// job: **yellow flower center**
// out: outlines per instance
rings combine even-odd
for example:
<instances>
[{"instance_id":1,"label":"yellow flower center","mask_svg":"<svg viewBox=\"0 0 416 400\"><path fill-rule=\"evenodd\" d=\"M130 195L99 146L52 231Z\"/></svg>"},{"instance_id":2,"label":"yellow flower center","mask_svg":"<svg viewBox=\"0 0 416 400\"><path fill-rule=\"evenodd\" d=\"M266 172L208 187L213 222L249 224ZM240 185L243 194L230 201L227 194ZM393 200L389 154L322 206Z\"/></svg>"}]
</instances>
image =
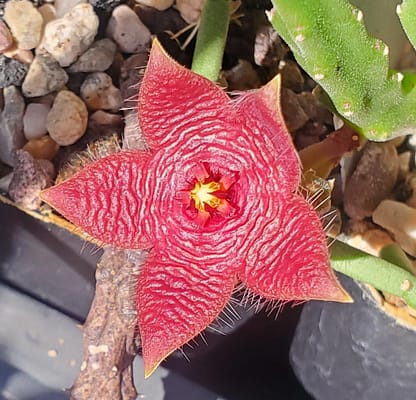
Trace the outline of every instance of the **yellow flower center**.
<instances>
[{"instance_id":1,"label":"yellow flower center","mask_svg":"<svg viewBox=\"0 0 416 400\"><path fill-rule=\"evenodd\" d=\"M194 200L196 209L202 212L206 211L204 206L207 205L215 209L222 204L223 200L215 196L213 193L221 189L221 183L213 181L208 183L204 183L197 181L194 187L190 192L190 197Z\"/></svg>"}]
</instances>

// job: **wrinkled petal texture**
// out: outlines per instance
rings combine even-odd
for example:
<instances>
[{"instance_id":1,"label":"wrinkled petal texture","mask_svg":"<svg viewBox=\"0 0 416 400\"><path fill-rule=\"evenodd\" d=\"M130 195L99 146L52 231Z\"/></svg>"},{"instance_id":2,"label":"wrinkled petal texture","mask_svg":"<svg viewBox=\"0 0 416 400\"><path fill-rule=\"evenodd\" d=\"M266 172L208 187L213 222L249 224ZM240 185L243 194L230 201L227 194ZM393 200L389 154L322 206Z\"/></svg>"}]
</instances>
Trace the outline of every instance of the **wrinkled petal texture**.
<instances>
[{"instance_id":1,"label":"wrinkled petal texture","mask_svg":"<svg viewBox=\"0 0 416 400\"><path fill-rule=\"evenodd\" d=\"M206 79L177 64L167 56L157 40L153 45L145 75L142 83L138 101L139 123L147 142L151 148L156 148L180 137L192 135L195 128L207 118L216 118L216 116L224 115L229 105L229 99L225 92L216 87L213 83Z\"/></svg>"},{"instance_id":2,"label":"wrinkled petal texture","mask_svg":"<svg viewBox=\"0 0 416 400\"><path fill-rule=\"evenodd\" d=\"M228 126L215 120L205 125L206 129L201 129L188 139L181 142L185 150L176 142L155 154L151 161L146 185L154 197L150 207L146 230L153 233L155 246L162 251L168 251L172 259L192 262L197 258L202 263L228 263L233 264L237 261L243 262L247 249L256 238L263 221L267 219L273 208L270 199L274 190L279 190L276 174L270 163L258 158L249 138L240 133L232 126ZM211 167L226 174L239 171L239 179L235 187L238 210L232 219L223 218L202 227L196 225L195 221L186 214L184 207L177 199L176 192L183 188L184 182L192 178L192 169L201 159L209 161ZM268 183L264 184L264 173L271 178Z\"/></svg>"},{"instance_id":3,"label":"wrinkled petal texture","mask_svg":"<svg viewBox=\"0 0 416 400\"><path fill-rule=\"evenodd\" d=\"M320 221L314 209L302 198L295 195L275 195L274 202L278 205L276 214L270 222L263 227L261 234L249 250L245 266L239 270L239 275L243 282L254 292L267 299L274 300L306 300L315 299L341 301L346 301L348 296L340 288L333 272L330 268L325 235Z\"/></svg>"},{"instance_id":4,"label":"wrinkled petal texture","mask_svg":"<svg viewBox=\"0 0 416 400\"><path fill-rule=\"evenodd\" d=\"M142 174L146 174L146 163L149 158L149 153L134 151L126 151L111 155L89 165L67 180L42 192L41 196L44 201L50 204L69 220L101 243L111 244L120 248L146 248L151 245L143 228L148 206L144 194L144 178Z\"/></svg>"},{"instance_id":5,"label":"wrinkled petal texture","mask_svg":"<svg viewBox=\"0 0 416 400\"><path fill-rule=\"evenodd\" d=\"M293 146L292 140L284 122L280 107L280 85L279 78L275 78L265 86L248 94L243 95L237 100L235 105L237 109L238 122L241 126L253 139L260 156L266 154L271 158L276 172L279 183L279 191L287 193L296 191L300 183L300 178L301 170L299 157Z\"/></svg>"},{"instance_id":6,"label":"wrinkled petal texture","mask_svg":"<svg viewBox=\"0 0 416 400\"><path fill-rule=\"evenodd\" d=\"M154 233L154 243L162 250L167 248L173 259L192 262L197 257L203 262L233 263L243 262L247 249L256 238L263 223L269 219L274 210L270 200L275 192L293 191L298 187L300 178L300 163L278 108L278 79L261 89L243 96L235 103L229 101L224 92L211 82L174 63L159 46L155 45L152 50L147 70L143 80L139 97L139 118L143 132L150 137L150 141L158 140L164 146L153 155L146 185L153 196L147 230ZM238 171L240 177L236 187L238 203L238 217L229 220L224 219L200 229L192 219L188 218L176 196L178 190L184 189L184 184L192 179L192 169L202 161L208 162L213 170L217 170L226 175Z\"/></svg>"},{"instance_id":7,"label":"wrinkled petal texture","mask_svg":"<svg viewBox=\"0 0 416 400\"><path fill-rule=\"evenodd\" d=\"M138 312L145 367L145 375L149 376L162 360L172 352L183 345L207 327L217 316L225 306L235 285L234 272L227 267L217 265L201 267L197 262L190 264L175 264L159 254L151 254L148 259L140 276L138 288Z\"/></svg>"}]
</instances>

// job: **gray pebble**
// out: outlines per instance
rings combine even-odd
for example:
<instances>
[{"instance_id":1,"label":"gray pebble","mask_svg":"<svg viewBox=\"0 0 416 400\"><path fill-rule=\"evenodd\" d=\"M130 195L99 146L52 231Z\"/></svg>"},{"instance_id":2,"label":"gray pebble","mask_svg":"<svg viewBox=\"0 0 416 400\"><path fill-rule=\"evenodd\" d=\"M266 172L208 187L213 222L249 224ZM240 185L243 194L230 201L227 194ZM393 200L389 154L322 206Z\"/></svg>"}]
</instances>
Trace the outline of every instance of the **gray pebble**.
<instances>
[{"instance_id":1,"label":"gray pebble","mask_svg":"<svg viewBox=\"0 0 416 400\"><path fill-rule=\"evenodd\" d=\"M7 56L0 55L0 88L2 88L13 85L16 86L20 86L28 71L28 65L17 60L6 57Z\"/></svg>"},{"instance_id":2,"label":"gray pebble","mask_svg":"<svg viewBox=\"0 0 416 400\"><path fill-rule=\"evenodd\" d=\"M398 175L399 165L397 150L393 144L389 143L384 143L368 142L364 148L360 159L350 178L347 180L344 193L344 210L349 217L355 220L360 220L366 217L370 217L375 209L381 201L385 199L392 190L396 183Z\"/></svg>"},{"instance_id":3,"label":"gray pebble","mask_svg":"<svg viewBox=\"0 0 416 400\"><path fill-rule=\"evenodd\" d=\"M65 71L53 57L45 51L37 55L30 66L28 73L23 83L22 88L23 94L27 97L35 97L42 96L61 89L68 82L68 76Z\"/></svg>"},{"instance_id":4,"label":"gray pebble","mask_svg":"<svg viewBox=\"0 0 416 400\"><path fill-rule=\"evenodd\" d=\"M95 110L108 110L116 112L119 111L123 103L120 90L113 85L111 77L103 72L94 72L96 73L89 74L81 86L80 93L81 97L90 109Z\"/></svg>"},{"instance_id":5,"label":"gray pebble","mask_svg":"<svg viewBox=\"0 0 416 400\"><path fill-rule=\"evenodd\" d=\"M129 149L138 149L142 150L147 148L145 140L138 124L137 111L137 99L138 87L143 78L148 58L148 52L140 53L131 56L125 60L121 68L120 79L120 88L123 99L126 105L124 112L125 127L123 137L123 147Z\"/></svg>"},{"instance_id":6,"label":"gray pebble","mask_svg":"<svg viewBox=\"0 0 416 400\"><path fill-rule=\"evenodd\" d=\"M39 195L40 191L50 186L51 186L54 173L54 168L52 163L47 160L36 160L27 152L23 150L18 150L16 153L16 164L13 172L13 176L9 186L9 195L18 205L31 210L39 209L41 202Z\"/></svg>"},{"instance_id":7,"label":"gray pebble","mask_svg":"<svg viewBox=\"0 0 416 400\"><path fill-rule=\"evenodd\" d=\"M4 193L7 193L9 189L9 186L13 176L13 172L11 172L6 175L2 176L0 179L0 191Z\"/></svg>"},{"instance_id":8,"label":"gray pebble","mask_svg":"<svg viewBox=\"0 0 416 400\"><path fill-rule=\"evenodd\" d=\"M122 0L89 0L89 3L93 6L95 10L109 13L113 11L113 9L122 3Z\"/></svg>"},{"instance_id":9,"label":"gray pebble","mask_svg":"<svg viewBox=\"0 0 416 400\"><path fill-rule=\"evenodd\" d=\"M90 48L78 58L78 60L68 68L68 72L72 73L77 72L102 72L108 69L111 65L114 59L116 51L116 46L114 42L109 39L102 39L92 44Z\"/></svg>"},{"instance_id":10,"label":"gray pebble","mask_svg":"<svg viewBox=\"0 0 416 400\"><path fill-rule=\"evenodd\" d=\"M120 5L114 9L107 27L107 36L114 40L117 44L120 50L125 53L136 53L141 52L149 47L151 39L151 35L149 30L142 22L134 11L126 5Z\"/></svg>"},{"instance_id":11,"label":"gray pebble","mask_svg":"<svg viewBox=\"0 0 416 400\"><path fill-rule=\"evenodd\" d=\"M22 147L26 141L23 132L23 117L25 109L25 105L24 100L18 88L14 86L10 86L3 89L4 107L0 114L0 160L10 166L15 166L15 154L16 150Z\"/></svg>"},{"instance_id":12,"label":"gray pebble","mask_svg":"<svg viewBox=\"0 0 416 400\"><path fill-rule=\"evenodd\" d=\"M29 103L26 108L23 120L24 133L27 140L39 139L40 138L47 134L47 130L46 126L47 116L50 109L49 105L34 103Z\"/></svg>"}]
</instances>

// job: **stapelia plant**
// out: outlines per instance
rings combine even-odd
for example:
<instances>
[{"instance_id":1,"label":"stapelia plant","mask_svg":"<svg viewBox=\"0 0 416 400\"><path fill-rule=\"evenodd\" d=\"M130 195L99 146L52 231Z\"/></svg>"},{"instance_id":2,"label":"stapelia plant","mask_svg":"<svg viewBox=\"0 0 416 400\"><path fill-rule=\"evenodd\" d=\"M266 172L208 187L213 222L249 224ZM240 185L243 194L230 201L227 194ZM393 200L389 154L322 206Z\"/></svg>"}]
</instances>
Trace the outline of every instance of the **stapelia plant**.
<instances>
[{"instance_id":1,"label":"stapelia plant","mask_svg":"<svg viewBox=\"0 0 416 400\"><path fill-rule=\"evenodd\" d=\"M272 24L290 47L299 63L327 92L339 114L368 139L382 141L413 132L416 126L416 92L414 88L416 81L416 75L412 73L402 73L389 70L388 48L382 41L370 37L364 26L363 13L354 7L346 0L273 0L274 7L270 15ZM411 42L416 44L416 0L404 0L397 10L402 24Z\"/></svg>"},{"instance_id":2,"label":"stapelia plant","mask_svg":"<svg viewBox=\"0 0 416 400\"><path fill-rule=\"evenodd\" d=\"M225 307L237 283L244 282L248 290L269 300L299 300L320 299L349 302L349 295L341 288L330 268L325 234L315 211L303 198L296 194L301 174L299 161L279 109L279 79L275 79L261 89L253 91L233 101L212 82L179 65L170 58L156 41L153 46L138 100L139 125L149 145L149 151L123 151L95 162L66 181L43 192L41 197L70 220L102 243L129 249L151 249L137 282L137 309L146 375L150 374L165 357L205 329Z\"/></svg>"}]
</instances>

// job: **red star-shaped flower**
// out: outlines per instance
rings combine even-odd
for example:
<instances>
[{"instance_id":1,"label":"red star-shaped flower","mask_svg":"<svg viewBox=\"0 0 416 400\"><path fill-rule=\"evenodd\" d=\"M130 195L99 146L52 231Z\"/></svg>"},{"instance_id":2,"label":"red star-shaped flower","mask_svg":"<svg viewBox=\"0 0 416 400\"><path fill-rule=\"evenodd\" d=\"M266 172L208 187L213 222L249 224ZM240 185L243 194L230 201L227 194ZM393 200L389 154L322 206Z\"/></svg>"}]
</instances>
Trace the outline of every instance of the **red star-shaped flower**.
<instances>
[{"instance_id":1,"label":"red star-shaped flower","mask_svg":"<svg viewBox=\"0 0 416 400\"><path fill-rule=\"evenodd\" d=\"M104 243L127 249L152 249L139 277L137 288L138 323L142 340L146 375L150 374L165 357L205 329L225 307L236 284L241 281L254 293L271 300L302 300L317 299L348 301L349 297L339 285L330 267L325 235L316 212L296 191L300 182L301 169L297 155L279 110L279 79L275 79L261 89L252 91L233 101L213 83L174 62L155 41L140 91L138 103L139 125L150 147L149 151L122 151L93 163L66 181L43 192L41 197L66 217L93 237Z\"/></svg>"}]
</instances>

